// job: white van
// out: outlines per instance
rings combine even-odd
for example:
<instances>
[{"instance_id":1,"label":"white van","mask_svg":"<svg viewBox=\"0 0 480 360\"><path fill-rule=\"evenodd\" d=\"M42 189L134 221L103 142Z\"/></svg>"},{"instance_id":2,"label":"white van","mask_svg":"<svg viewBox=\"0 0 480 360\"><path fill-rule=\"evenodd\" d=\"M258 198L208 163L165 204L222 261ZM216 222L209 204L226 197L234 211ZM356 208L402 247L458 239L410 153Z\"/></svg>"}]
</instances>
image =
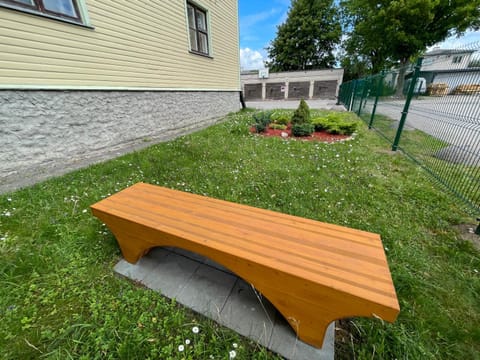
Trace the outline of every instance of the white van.
<instances>
[{"instance_id":1,"label":"white van","mask_svg":"<svg viewBox=\"0 0 480 360\"><path fill-rule=\"evenodd\" d=\"M414 94L425 94L427 90L426 78L420 77L418 78L417 78L414 90ZM403 91L405 95L407 93L411 83L412 79L407 79L405 82Z\"/></svg>"}]
</instances>

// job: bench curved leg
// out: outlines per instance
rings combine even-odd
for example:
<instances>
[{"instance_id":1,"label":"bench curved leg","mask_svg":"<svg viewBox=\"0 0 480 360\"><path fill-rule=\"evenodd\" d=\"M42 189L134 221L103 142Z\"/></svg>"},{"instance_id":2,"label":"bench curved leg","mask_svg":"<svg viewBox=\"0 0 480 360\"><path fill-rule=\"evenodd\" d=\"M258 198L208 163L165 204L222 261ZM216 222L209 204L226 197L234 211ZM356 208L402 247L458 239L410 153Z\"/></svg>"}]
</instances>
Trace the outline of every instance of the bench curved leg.
<instances>
[{"instance_id":1,"label":"bench curved leg","mask_svg":"<svg viewBox=\"0 0 480 360\"><path fill-rule=\"evenodd\" d=\"M116 232L111 229L116 238L123 256L126 261L133 264L137 262L142 257L148 253L152 246L149 245L140 238L136 238L135 236L131 235L125 235L120 232Z\"/></svg>"},{"instance_id":2,"label":"bench curved leg","mask_svg":"<svg viewBox=\"0 0 480 360\"><path fill-rule=\"evenodd\" d=\"M278 282L279 286L276 288L250 277L252 285L266 297L272 304L285 318L300 340L315 347L319 348L323 347L324 338L328 327L333 321L344 318L357 317L378 317L389 321L394 315L378 305L336 290L316 284L307 284L298 279L292 280L298 284L291 283L292 279L285 278L283 282ZM261 278L259 271L255 271L257 278ZM290 284L286 289L283 284ZM242 273L237 274L243 277Z\"/></svg>"}]
</instances>

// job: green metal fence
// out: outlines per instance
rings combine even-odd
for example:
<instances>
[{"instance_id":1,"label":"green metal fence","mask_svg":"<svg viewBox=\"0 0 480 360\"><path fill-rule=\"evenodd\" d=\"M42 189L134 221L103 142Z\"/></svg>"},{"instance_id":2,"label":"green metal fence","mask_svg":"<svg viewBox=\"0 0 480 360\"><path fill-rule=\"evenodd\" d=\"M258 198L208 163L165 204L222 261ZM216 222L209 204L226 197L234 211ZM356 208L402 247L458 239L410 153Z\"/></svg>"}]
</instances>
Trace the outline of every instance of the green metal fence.
<instances>
[{"instance_id":1,"label":"green metal fence","mask_svg":"<svg viewBox=\"0 0 480 360\"><path fill-rule=\"evenodd\" d=\"M339 91L339 100L349 111L353 111L373 129L390 142L394 151L399 149L424 168L428 173L460 199L476 213L480 215L480 43L473 47L454 50L435 50L403 70L387 71L368 77L343 83ZM404 87L401 84L400 78L404 78Z\"/></svg>"}]
</instances>

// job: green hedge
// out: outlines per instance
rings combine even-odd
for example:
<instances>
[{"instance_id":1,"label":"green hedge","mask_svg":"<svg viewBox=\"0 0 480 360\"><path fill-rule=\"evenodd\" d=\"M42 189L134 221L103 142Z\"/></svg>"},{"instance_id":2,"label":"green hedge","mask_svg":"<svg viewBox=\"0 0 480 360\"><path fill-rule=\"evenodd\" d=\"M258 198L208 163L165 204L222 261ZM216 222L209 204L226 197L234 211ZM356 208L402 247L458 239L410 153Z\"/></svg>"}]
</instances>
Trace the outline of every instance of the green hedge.
<instances>
[{"instance_id":1,"label":"green hedge","mask_svg":"<svg viewBox=\"0 0 480 360\"><path fill-rule=\"evenodd\" d=\"M314 125L310 123L305 123L301 124L296 124L292 125L292 135L298 137L307 136L311 135L314 131Z\"/></svg>"},{"instance_id":2,"label":"green hedge","mask_svg":"<svg viewBox=\"0 0 480 360\"><path fill-rule=\"evenodd\" d=\"M272 129L280 130L284 130L287 129L287 125L274 123L272 123L268 126Z\"/></svg>"},{"instance_id":3,"label":"green hedge","mask_svg":"<svg viewBox=\"0 0 480 360\"><path fill-rule=\"evenodd\" d=\"M347 113L342 113L332 113L327 115L323 117L319 117L312 119L312 123L315 127L315 131L325 131L331 134L335 134L350 135L356 131L358 127L358 121L354 121L350 119L350 115Z\"/></svg>"},{"instance_id":4,"label":"green hedge","mask_svg":"<svg viewBox=\"0 0 480 360\"><path fill-rule=\"evenodd\" d=\"M276 124L287 125L291 120L291 116L290 116L287 114L277 111L273 113L272 113L270 117L271 121Z\"/></svg>"}]
</instances>

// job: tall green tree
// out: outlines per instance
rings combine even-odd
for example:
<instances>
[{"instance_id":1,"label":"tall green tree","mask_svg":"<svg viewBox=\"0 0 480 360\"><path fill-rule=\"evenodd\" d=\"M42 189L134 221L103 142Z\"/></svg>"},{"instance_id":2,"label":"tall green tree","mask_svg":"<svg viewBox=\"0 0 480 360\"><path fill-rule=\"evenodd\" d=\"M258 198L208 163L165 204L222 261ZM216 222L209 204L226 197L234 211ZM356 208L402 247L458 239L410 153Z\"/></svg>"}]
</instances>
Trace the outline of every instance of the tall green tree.
<instances>
[{"instance_id":1,"label":"tall green tree","mask_svg":"<svg viewBox=\"0 0 480 360\"><path fill-rule=\"evenodd\" d=\"M338 8L332 0L292 0L287 19L284 23L278 26L276 37L267 49L270 60L267 64L272 72L329 68L333 67L335 63L333 52L336 46L340 43L341 27Z\"/></svg>"},{"instance_id":2,"label":"tall green tree","mask_svg":"<svg viewBox=\"0 0 480 360\"><path fill-rule=\"evenodd\" d=\"M344 44L345 51L352 56L363 56L369 58L372 72L378 72L383 67L396 63L400 65L400 69L404 69L411 58L426 50L426 48L439 42L452 35L462 35L467 29L480 29L480 0L380 0L376 1L368 0L342 0L341 4L344 16L343 18L345 27L348 31L347 39ZM404 72L400 72L398 88L400 92L403 87Z\"/></svg>"}]
</instances>

